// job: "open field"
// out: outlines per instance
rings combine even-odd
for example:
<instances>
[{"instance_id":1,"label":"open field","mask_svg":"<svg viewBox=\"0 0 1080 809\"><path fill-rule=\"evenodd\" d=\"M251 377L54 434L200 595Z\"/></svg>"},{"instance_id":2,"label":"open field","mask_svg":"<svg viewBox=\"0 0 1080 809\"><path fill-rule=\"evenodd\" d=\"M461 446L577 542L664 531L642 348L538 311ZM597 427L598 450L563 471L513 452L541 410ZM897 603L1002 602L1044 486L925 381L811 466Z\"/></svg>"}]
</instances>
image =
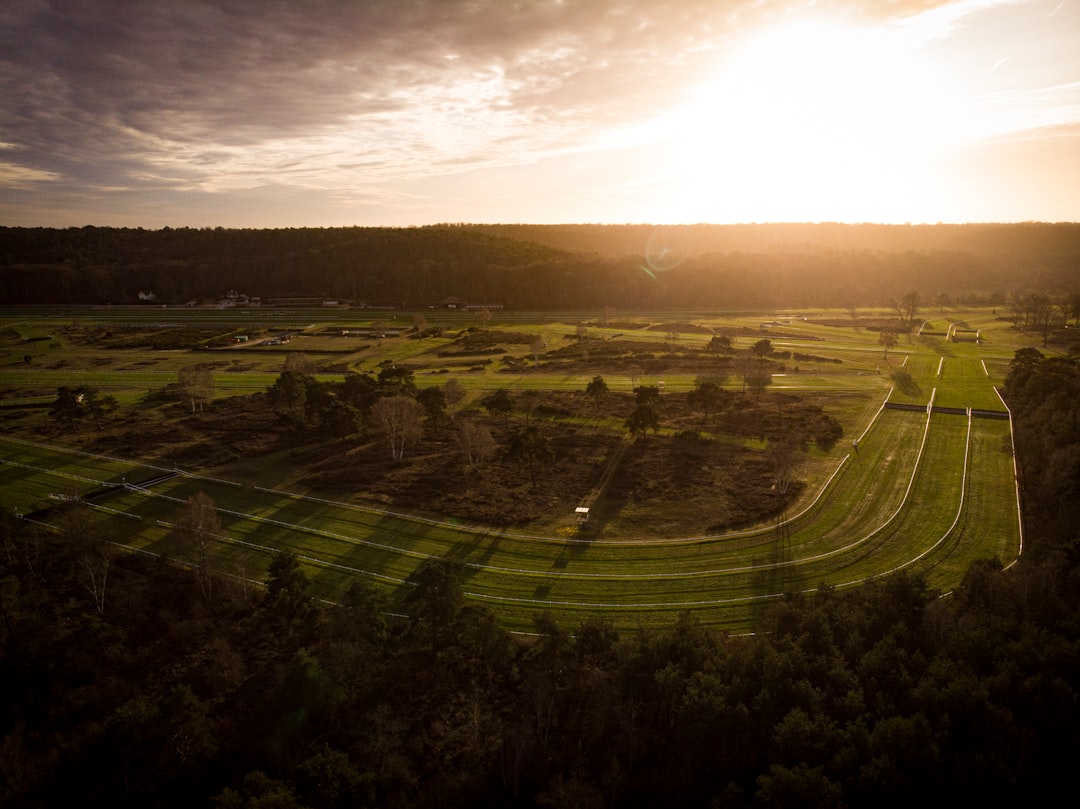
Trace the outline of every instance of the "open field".
<instances>
[{"instance_id":1,"label":"open field","mask_svg":"<svg viewBox=\"0 0 1080 809\"><path fill-rule=\"evenodd\" d=\"M374 372L389 362L413 368L420 389L455 377L468 392L464 407L497 388L579 395L593 376L603 375L613 392L664 382L665 397L687 392L716 362L704 350L715 330L729 334L736 351L767 337L778 359L771 360L772 380L755 405L782 408L792 395L822 402L843 427L845 437L831 449L813 448L798 467L804 486L784 511L745 529L680 533L649 524L650 509L601 499L592 507L616 511L602 528L578 532L570 509L521 526L501 529L375 502L361 487L350 493L318 491L285 464L253 459L218 469L191 468L146 490L135 484L173 469L167 461L87 451L74 437L35 433L43 412L11 407L0 427L0 506L26 514L57 504L56 497L114 488L92 506L123 544L137 551L171 553L169 524L186 498L202 490L215 499L226 534L219 544L217 566L226 573L259 580L272 553L287 548L299 553L321 597L335 599L354 576L364 576L402 598L408 577L426 558L451 557L465 564L467 593L493 607L508 627L527 631L535 614L548 610L570 624L592 613L610 616L621 626L669 623L681 610L694 610L707 623L734 630L752 629L757 608L787 592L851 586L900 569L917 570L942 591L952 590L971 561L995 555L1007 564L1019 553L1021 540L1007 419L971 417L967 409L1003 411L996 393L1015 349L1035 342L984 310L933 320L935 332L958 320L981 332L982 342L955 342L938 335L904 335L885 358L875 330L841 312L754 316L701 313L647 313L602 323L600 313L496 313L488 327L503 334L496 351L471 353L459 340L476 316L462 312L384 313L309 310L283 311L156 310L0 311L0 389L7 405L50 399L59 385L93 385L132 405L173 381L179 368L198 362L212 363L218 399L266 389L276 378L289 351L305 353L322 379L336 379L346 371ZM249 342L216 348L132 346L171 332L181 340L233 336L248 331ZM622 420L565 416L564 422L616 436ZM404 334L420 314L444 336L415 339ZM296 334L288 346L253 346L254 339L286 331ZM764 447L709 427L710 440ZM547 343L537 359L527 343L536 334ZM401 324L397 337L370 338L390 331L391 316ZM736 392L740 383L729 375L723 387ZM707 498L687 507L707 512ZM961 412L926 412L929 405ZM914 409L882 408L886 401ZM618 358L604 352L621 345Z\"/></svg>"}]
</instances>

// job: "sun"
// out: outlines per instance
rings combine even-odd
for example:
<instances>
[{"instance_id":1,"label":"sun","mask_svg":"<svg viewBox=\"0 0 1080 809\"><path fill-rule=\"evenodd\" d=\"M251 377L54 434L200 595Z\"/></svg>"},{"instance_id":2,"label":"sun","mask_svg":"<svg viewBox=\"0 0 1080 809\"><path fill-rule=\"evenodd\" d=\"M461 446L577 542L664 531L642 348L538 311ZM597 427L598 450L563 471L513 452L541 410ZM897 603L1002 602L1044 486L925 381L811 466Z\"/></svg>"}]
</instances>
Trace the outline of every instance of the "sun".
<instances>
[{"instance_id":1,"label":"sun","mask_svg":"<svg viewBox=\"0 0 1080 809\"><path fill-rule=\"evenodd\" d=\"M851 28L832 24L800 23L766 31L732 55L715 77L703 84L695 102L681 113L676 146L684 203L693 221L897 221L908 201L911 183L941 139L949 115L942 78L900 32Z\"/></svg>"}]
</instances>

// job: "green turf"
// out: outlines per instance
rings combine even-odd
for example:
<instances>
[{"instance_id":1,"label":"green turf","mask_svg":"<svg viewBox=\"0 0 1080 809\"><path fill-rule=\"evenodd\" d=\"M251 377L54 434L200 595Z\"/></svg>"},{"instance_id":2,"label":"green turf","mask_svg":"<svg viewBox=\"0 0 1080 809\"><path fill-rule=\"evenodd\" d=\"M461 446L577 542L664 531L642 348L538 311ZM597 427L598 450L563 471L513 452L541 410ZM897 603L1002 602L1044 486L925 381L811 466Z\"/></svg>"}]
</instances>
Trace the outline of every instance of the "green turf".
<instances>
[{"instance_id":1,"label":"green turf","mask_svg":"<svg viewBox=\"0 0 1080 809\"><path fill-rule=\"evenodd\" d=\"M535 613L548 610L573 623L590 614L611 615L621 627L668 623L682 610L693 609L705 622L731 629L751 629L758 606L787 592L816 589L821 583L845 587L900 569L917 569L942 591L954 588L973 559L995 556L1007 563L1017 555L1020 541L1008 422L924 411L877 410L891 386L890 402L951 408L1003 409L993 386L1002 384L1016 339L1006 326L981 311L965 314L967 326L984 329L982 342L954 342L939 335L904 337L885 359L875 331L800 321L769 328L773 347L840 361L787 361L768 391L802 392L825 398L860 445L814 455L806 467L810 485L785 521L734 534L650 541L647 520L635 536L582 541L571 531L550 536L533 536L373 510L356 501L338 502L255 488L252 484L292 487L288 457L269 456L253 468L230 470L228 480L181 475L146 492L123 491L103 501L96 513L135 549L176 555L169 526L186 497L205 490L219 505L224 532L217 559L221 568L247 578L262 578L272 551L291 548L301 556L320 597L336 598L354 576L364 576L400 600L408 586L401 584L425 559L448 556L465 564L467 593L494 608L509 628L528 629ZM88 383L130 398L174 381L179 367L209 358L221 364L214 372L218 396L264 389L275 379L284 354L262 354L257 348L206 352L146 352L73 347L60 340L35 342L32 368L21 362L19 342L8 345L10 363L0 362L0 388L23 394ZM0 506L24 513L59 503L57 495L84 494L103 483L135 482L156 471L135 461L95 457L58 446L31 445L0 436ZM353 338L324 336L329 328L364 328L377 314L275 312L272 327L307 328L320 335L293 342L318 359L374 372L382 361L429 364L416 378L420 386L445 382L436 353L448 340L389 338L375 347L352 352L337 348ZM492 389L583 390L593 372L502 372L496 362L472 373L445 362L473 401ZM544 335L557 347L585 316L499 313L490 327ZM21 338L60 329L75 316L66 312L0 312L0 325L13 325ZM175 321L233 329L255 321L250 313L169 311ZM80 313L81 322L151 326L165 316L155 310ZM596 335L663 343L664 332L622 326L588 327ZM670 393L691 389L694 373L639 376L638 385L662 380ZM476 323L473 314L426 314L429 324L461 329ZM707 319L716 329L755 329L761 315ZM695 321L689 313L653 313L639 320L657 323ZM630 391L628 375L604 373L611 389ZM705 347L708 334L681 334L682 346ZM513 353L531 364L528 345L519 345ZM739 334L735 346L747 349L754 338ZM950 318L934 318L935 329L948 330Z\"/></svg>"}]
</instances>

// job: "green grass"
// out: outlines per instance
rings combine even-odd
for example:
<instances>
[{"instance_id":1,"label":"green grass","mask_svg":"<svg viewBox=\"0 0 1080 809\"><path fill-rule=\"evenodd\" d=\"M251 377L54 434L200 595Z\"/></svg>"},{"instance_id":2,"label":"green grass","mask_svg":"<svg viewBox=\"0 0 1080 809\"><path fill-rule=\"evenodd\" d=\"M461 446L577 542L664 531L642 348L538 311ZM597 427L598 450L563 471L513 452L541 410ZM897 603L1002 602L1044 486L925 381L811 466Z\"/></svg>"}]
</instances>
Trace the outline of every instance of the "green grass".
<instances>
[{"instance_id":1,"label":"green grass","mask_svg":"<svg viewBox=\"0 0 1080 809\"><path fill-rule=\"evenodd\" d=\"M985 343L953 343L937 337L903 338L885 362L874 331L796 321L769 334L775 348L840 359L839 363L785 361L788 367L765 394L792 390L822 398L852 436L863 434L857 454L846 444L831 454L816 453L805 467L811 484L784 524L720 536L650 541L646 523L635 536L581 542L572 531L541 537L381 512L355 501L336 503L256 489L250 484L291 486L288 452L228 472L229 481L181 475L147 494L128 491L105 500L99 514L134 549L173 554L167 525L186 497L204 490L218 503L229 539L220 544L221 565L259 579L274 550L291 549L301 555L319 595L333 600L356 575L366 577L400 600L406 579L424 559L447 556L464 563L468 595L493 607L508 628L529 630L534 614L548 609L572 625L589 614L611 615L621 627L670 623L680 610L693 609L705 622L737 630L751 629L757 608L785 592L816 589L821 583L844 587L899 569L917 569L942 591L954 588L972 560L993 555L1008 563L1019 550L1019 534L1008 422L978 419L961 416L885 410L873 418L901 363L916 387L893 392L889 401L950 407L1002 409L993 387L1007 374L1013 335L999 322L979 312L964 315L966 323L985 330ZM228 363L214 373L219 397L263 389L273 383L284 356L251 350L203 352L141 352L62 346L35 354L34 365L65 362L53 370L0 362L0 389L30 392L86 383L117 393L123 401L174 381L177 369L198 360ZM99 481L138 480L154 471L135 462L78 454L67 449L20 443L0 437L0 506L23 513L55 503L49 494L87 492ZM608 371L503 373L497 360L475 373L442 364L434 353L448 341L391 338L365 351L308 355L372 371L383 361L428 364L416 379L421 386L456 378L475 400L495 388L577 391L599 372L613 390L631 390L629 376ZM555 347L587 317L498 313L492 328L545 334ZM353 328L371 320L311 311L275 314L274 329L285 323ZM29 319L0 310L0 322L47 333L70 322L71 314L42 312ZM154 310L79 314L82 323L152 324L164 315ZM169 312L171 319L233 327L253 320L236 312ZM696 375L664 373L638 379L638 384L664 383L670 393L690 390ZM663 331L591 327L591 333L662 342ZM462 328L475 323L472 314L425 313L429 324ZM756 315L709 319L719 328L756 328L764 319ZM703 320L687 313L653 313L640 319L655 322ZM679 344L703 347L708 335L684 334ZM307 345L316 346L352 338L314 337ZM510 348L519 358L529 355L524 345ZM735 344L748 347L754 340L740 335ZM6 348L21 360L18 343Z\"/></svg>"}]
</instances>

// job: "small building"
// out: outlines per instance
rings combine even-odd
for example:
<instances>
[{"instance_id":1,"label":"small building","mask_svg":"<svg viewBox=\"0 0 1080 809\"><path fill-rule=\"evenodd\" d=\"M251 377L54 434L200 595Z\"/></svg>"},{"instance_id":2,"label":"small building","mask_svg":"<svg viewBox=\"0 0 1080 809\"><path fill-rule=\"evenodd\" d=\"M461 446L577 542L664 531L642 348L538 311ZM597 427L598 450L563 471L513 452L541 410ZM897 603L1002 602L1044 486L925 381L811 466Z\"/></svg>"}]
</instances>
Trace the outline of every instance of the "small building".
<instances>
[{"instance_id":1,"label":"small building","mask_svg":"<svg viewBox=\"0 0 1080 809\"><path fill-rule=\"evenodd\" d=\"M588 521L590 511L590 507L577 507L575 510L578 525L586 524Z\"/></svg>"}]
</instances>

